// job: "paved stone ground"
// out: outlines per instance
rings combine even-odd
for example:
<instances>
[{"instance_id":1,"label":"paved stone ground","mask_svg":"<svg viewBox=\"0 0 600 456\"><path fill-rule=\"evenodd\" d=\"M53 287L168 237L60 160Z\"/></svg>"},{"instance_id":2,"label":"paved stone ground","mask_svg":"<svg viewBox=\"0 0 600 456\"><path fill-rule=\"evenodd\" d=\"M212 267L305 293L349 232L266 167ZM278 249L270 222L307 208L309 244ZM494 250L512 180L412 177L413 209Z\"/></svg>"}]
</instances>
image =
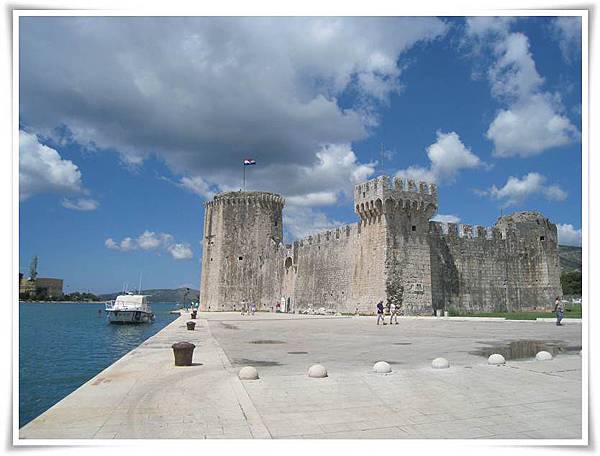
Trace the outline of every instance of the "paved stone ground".
<instances>
[{"instance_id":1,"label":"paved stone ground","mask_svg":"<svg viewBox=\"0 0 600 456\"><path fill-rule=\"evenodd\" d=\"M315 317L258 313L253 317L230 313L202 313L196 332L185 330L186 315L180 318L19 431L21 439L102 438L420 438L581 439L581 358L576 347L581 345L581 324L567 322L562 328L546 322L462 321L435 319L400 319L400 325L375 326L375 317ZM549 341L574 349L549 361L508 360L506 366L488 366L486 357L475 354L480 349L517 340ZM192 367L174 368L170 344L183 339L197 344ZM237 369L249 364L258 368L260 380L239 382ZM312 380L305 373L314 362L327 366L329 378ZM372 365L382 359L392 364L393 373L385 375L372 373ZM450 361L451 369L435 370L430 367L431 360L441 355Z\"/></svg>"}]
</instances>

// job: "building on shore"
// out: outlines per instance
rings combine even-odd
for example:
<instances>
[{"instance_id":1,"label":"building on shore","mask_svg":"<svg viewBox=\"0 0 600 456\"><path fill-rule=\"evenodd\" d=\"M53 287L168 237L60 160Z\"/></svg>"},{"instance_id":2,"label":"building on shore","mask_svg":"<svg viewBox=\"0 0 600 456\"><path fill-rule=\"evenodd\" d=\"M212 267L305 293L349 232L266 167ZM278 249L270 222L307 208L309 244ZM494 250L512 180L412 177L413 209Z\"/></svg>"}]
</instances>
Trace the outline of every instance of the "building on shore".
<instances>
[{"instance_id":1,"label":"building on shore","mask_svg":"<svg viewBox=\"0 0 600 456\"><path fill-rule=\"evenodd\" d=\"M25 298L44 298L57 299L63 297L63 280L55 278L45 278L37 277L34 279L23 279L21 273L19 279L19 296Z\"/></svg>"},{"instance_id":2,"label":"building on shore","mask_svg":"<svg viewBox=\"0 0 600 456\"><path fill-rule=\"evenodd\" d=\"M555 297L562 296L556 226L538 212L519 212L500 217L492 228L430 221L438 209L437 186L422 182L382 176L354 187L354 209L359 222L309 236L286 246L283 242L283 197L267 192L229 192L216 195L205 207L200 303L202 310L236 310L244 303L255 303L258 309L272 310L279 304L281 311L298 311L311 308L350 313L373 313L378 300L399 303L406 314L431 314L439 310L471 312L478 311L515 311L552 308Z\"/></svg>"}]
</instances>

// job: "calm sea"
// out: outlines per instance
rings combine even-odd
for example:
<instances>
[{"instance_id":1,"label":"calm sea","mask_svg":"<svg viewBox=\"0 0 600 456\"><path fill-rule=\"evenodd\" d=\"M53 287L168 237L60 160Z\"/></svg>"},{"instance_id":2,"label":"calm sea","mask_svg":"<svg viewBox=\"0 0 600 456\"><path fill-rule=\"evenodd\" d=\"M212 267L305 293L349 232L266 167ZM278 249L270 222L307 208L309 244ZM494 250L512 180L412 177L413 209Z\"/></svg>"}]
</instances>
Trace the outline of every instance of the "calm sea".
<instances>
[{"instance_id":1,"label":"calm sea","mask_svg":"<svg viewBox=\"0 0 600 456\"><path fill-rule=\"evenodd\" d=\"M152 309L157 317L152 324L132 325L112 325L107 322L105 313L98 311L105 309L103 304L20 303L19 336L19 428L39 415L168 324L178 316L168 312L176 307L174 303L152 303Z\"/></svg>"}]
</instances>

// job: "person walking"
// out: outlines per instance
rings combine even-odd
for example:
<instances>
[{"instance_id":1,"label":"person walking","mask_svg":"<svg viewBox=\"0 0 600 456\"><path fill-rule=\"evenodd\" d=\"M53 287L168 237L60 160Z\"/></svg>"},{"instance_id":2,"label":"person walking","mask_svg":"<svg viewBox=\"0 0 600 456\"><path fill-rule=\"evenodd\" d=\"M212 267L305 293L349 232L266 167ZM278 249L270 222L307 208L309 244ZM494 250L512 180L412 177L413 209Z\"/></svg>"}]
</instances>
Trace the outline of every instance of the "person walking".
<instances>
[{"instance_id":1,"label":"person walking","mask_svg":"<svg viewBox=\"0 0 600 456\"><path fill-rule=\"evenodd\" d=\"M398 324L397 317L397 308L395 304L391 302L390 307L390 325L391 325L393 320L395 320L395 324L397 325Z\"/></svg>"},{"instance_id":2,"label":"person walking","mask_svg":"<svg viewBox=\"0 0 600 456\"><path fill-rule=\"evenodd\" d=\"M556 297L554 311L557 319L556 324L557 326L561 326L562 324L561 322L564 316L564 306L562 302L559 297Z\"/></svg>"},{"instance_id":3,"label":"person walking","mask_svg":"<svg viewBox=\"0 0 600 456\"><path fill-rule=\"evenodd\" d=\"M387 325L386 324L384 317L384 308L383 301L380 301L377 305L377 317L378 315L377 321L377 325L379 325L379 322L382 321L383 325Z\"/></svg>"},{"instance_id":4,"label":"person walking","mask_svg":"<svg viewBox=\"0 0 600 456\"><path fill-rule=\"evenodd\" d=\"M254 316L256 309L256 304L254 303L252 303L250 308L251 310L251 315Z\"/></svg>"}]
</instances>

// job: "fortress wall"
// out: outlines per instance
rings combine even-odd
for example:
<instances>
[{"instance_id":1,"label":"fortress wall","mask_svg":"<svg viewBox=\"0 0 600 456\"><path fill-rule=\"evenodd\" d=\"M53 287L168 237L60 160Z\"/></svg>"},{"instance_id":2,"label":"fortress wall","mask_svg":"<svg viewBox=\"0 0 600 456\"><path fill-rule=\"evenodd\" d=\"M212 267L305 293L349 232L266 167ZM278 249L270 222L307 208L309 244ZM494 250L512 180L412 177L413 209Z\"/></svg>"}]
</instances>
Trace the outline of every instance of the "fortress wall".
<instances>
[{"instance_id":1,"label":"fortress wall","mask_svg":"<svg viewBox=\"0 0 600 456\"><path fill-rule=\"evenodd\" d=\"M286 267L284 295L292 298L292 309L296 310L309 308L318 309L322 307L339 311L346 311L350 288L352 254L355 243L356 225L316 234L294 243L293 251L291 256L292 264Z\"/></svg>"},{"instance_id":2,"label":"fortress wall","mask_svg":"<svg viewBox=\"0 0 600 456\"><path fill-rule=\"evenodd\" d=\"M559 275L553 267L558 263L556 239L548 236L549 225L529 224L518 233L513 229L504 229L500 226L488 228L449 224L446 228L440 223L430 222L432 300L433 308L458 309L465 312L480 311L511 311L546 308L553 306L553 298L560 293Z\"/></svg>"}]
</instances>

